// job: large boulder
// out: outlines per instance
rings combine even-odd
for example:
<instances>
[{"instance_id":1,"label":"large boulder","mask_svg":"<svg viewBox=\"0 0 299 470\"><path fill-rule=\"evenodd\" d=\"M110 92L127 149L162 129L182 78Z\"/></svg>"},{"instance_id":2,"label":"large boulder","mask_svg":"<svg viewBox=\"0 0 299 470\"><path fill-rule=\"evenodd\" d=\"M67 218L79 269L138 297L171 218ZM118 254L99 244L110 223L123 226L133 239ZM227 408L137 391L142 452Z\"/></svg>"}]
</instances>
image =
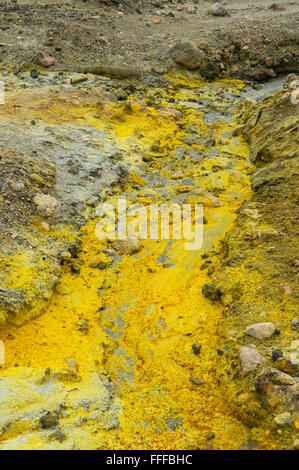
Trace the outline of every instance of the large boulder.
<instances>
[{"instance_id":1,"label":"large boulder","mask_svg":"<svg viewBox=\"0 0 299 470\"><path fill-rule=\"evenodd\" d=\"M171 56L176 63L189 70L195 70L204 65L205 61L205 55L195 44L188 42L179 42L171 48L170 53Z\"/></svg>"}]
</instances>

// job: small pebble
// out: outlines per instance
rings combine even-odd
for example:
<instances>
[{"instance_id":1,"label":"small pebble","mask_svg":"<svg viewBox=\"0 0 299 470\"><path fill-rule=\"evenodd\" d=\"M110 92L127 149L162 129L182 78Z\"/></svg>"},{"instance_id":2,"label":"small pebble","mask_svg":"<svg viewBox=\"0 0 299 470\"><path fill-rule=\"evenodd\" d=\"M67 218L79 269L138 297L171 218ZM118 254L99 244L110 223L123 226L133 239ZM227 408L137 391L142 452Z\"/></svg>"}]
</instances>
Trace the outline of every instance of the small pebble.
<instances>
[{"instance_id":1,"label":"small pebble","mask_svg":"<svg viewBox=\"0 0 299 470\"><path fill-rule=\"evenodd\" d=\"M31 78L35 79L39 77L39 72L36 70L34 69L30 71L30 74Z\"/></svg>"},{"instance_id":2,"label":"small pebble","mask_svg":"<svg viewBox=\"0 0 299 470\"><path fill-rule=\"evenodd\" d=\"M201 344L199 343L193 343L192 345L192 349L194 353L194 354L199 355L201 351Z\"/></svg>"},{"instance_id":3,"label":"small pebble","mask_svg":"<svg viewBox=\"0 0 299 470\"><path fill-rule=\"evenodd\" d=\"M283 357L283 351L280 349L274 349L272 352L272 358L275 363L280 357Z\"/></svg>"}]
</instances>

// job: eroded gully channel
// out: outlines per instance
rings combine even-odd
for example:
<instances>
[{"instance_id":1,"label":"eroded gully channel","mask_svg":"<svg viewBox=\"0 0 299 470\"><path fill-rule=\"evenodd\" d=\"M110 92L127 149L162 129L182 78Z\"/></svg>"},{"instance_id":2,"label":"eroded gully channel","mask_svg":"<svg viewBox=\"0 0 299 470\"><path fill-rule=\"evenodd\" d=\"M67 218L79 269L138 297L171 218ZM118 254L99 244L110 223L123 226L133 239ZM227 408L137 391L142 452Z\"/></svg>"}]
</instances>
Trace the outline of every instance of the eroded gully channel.
<instances>
[{"instance_id":1,"label":"eroded gully channel","mask_svg":"<svg viewBox=\"0 0 299 470\"><path fill-rule=\"evenodd\" d=\"M223 389L219 380L218 354L222 347L222 305L207 298L201 293L203 284L210 281L220 257L221 242L226 232L233 229L236 212L244 200L250 198L249 176L252 170L248 157L248 147L235 129L239 124L236 118L241 102L242 82L230 80L204 83L192 74L170 76L172 83L166 87L148 90L145 101L132 94L125 103L107 102L100 113L90 104L80 102L80 89L74 89L73 101L64 107L55 100L39 107L39 91L24 101L22 90L10 91L15 103L20 99L22 106L14 109L19 118L44 120L49 125L79 126L103 131L103 139L114 144L127 157L129 171L124 182L111 188L106 195L106 201L116 205L118 195L126 195L128 204L141 204L148 208L151 203L204 203L203 247L199 250L185 251L185 240L141 240L141 249L135 254L124 254L113 250L107 241L99 241L94 231L98 220L92 206L85 209L87 224L81 228L82 250L75 261L80 267L80 273L74 273L71 268L73 260L64 260L63 274L46 311L21 326L7 325L1 329L1 337L6 339L6 364L0 372L5 391L1 390L2 449L199 449L211 441L214 449L236 449L254 435L239 419L228 391ZM57 414L53 429L40 426L40 417L48 412ZM265 446L272 446L263 435ZM200 354L196 348L195 343L201 345Z\"/></svg>"}]
</instances>

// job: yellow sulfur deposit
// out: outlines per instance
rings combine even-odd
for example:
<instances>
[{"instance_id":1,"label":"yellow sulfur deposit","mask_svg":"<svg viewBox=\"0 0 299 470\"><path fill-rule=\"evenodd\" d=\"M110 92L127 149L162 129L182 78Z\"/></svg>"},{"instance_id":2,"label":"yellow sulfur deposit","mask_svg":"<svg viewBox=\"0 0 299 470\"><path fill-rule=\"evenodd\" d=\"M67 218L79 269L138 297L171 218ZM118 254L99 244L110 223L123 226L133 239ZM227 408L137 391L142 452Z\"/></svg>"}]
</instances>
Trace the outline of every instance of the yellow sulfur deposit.
<instances>
[{"instance_id":1,"label":"yellow sulfur deposit","mask_svg":"<svg viewBox=\"0 0 299 470\"><path fill-rule=\"evenodd\" d=\"M252 431L238 418L233 396L222 388L219 379L226 366L216 350L221 350L223 341L223 306L202 296L202 285L212 280L202 265L208 257L209 267L217 266L222 240L227 232L232 229L242 200L250 198L248 148L241 138L221 140L236 124L222 120L210 123L204 120L202 112L181 104L193 96L192 87L204 86L194 78L176 76L173 83L178 86L183 82L185 88L174 89L179 116L172 112L174 108L163 110L135 101L129 110L121 105L106 103L104 108L96 102L89 104L74 93L71 99L78 100L78 106L64 106L52 91L50 105L40 106L40 97L33 98L26 112L33 118L41 118L50 123L77 123L106 130L121 149L127 152L137 148L138 156L130 153L132 167L121 188L117 187L110 197L110 203L125 189L139 203L161 203L162 189L169 189L169 194L185 197L192 204L203 201L205 218L203 247L196 251L185 251L185 240L141 240L141 250L132 255L121 255L114 264L102 251L111 249L106 241L99 241L94 233L98 218L90 219L81 231L82 250L76 260L81 272L75 273L70 269L71 261L67 259L62 268L62 274L46 311L40 316L20 326L7 324L0 329L0 336L6 346L6 363L0 370L1 378L29 381L36 393L34 402L16 400L12 404L15 421L0 433L0 448L149 449L198 449L205 445L209 431L214 432L213 447L219 449L235 449L252 437ZM183 143L189 125L193 126L198 134L216 137L213 149L221 152L192 166L190 155L178 160L176 169L167 165L174 159L174 153ZM64 400L59 423L68 437L61 443L49 437L50 431L38 429L38 415ZM153 186L146 195L147 170L137 173L140 154L153 156L148 167L150 171L167 179L168 183ZM242 82L226 81L212 84L202 96L214 99L222 86L238 92ZM28 268L23 253L18 255L20 267L19 277L12 278L10 285L18 287L25 282ZM203 138L202 143L186 142L185 147L203 153L208 150ZM262 435L259 440L265 448L275 447L270 437ZM178 178L195 178L194 182L171 185ZM46 387L52 387L51 398L43 401ZM161 151L152 151L150 146L158 140ZM201 344L200 354L194 354L194 343ZM17 110L18 117L24 117L25 109ZM107 392L106 378L111 385L111 392ZM27 417L20 411L31 408ZM101 378L100 386L96 385L96 376ZM207 191L216 191L217 197L212 195ZM206 192L195 191L198 186ZM0 407L3 414L10 411ZM183 124L177 127L177 118ZM14 95L12 103L19 98ZM182 175L175 177L175 171Z\"/></svg>"}]
</instances>

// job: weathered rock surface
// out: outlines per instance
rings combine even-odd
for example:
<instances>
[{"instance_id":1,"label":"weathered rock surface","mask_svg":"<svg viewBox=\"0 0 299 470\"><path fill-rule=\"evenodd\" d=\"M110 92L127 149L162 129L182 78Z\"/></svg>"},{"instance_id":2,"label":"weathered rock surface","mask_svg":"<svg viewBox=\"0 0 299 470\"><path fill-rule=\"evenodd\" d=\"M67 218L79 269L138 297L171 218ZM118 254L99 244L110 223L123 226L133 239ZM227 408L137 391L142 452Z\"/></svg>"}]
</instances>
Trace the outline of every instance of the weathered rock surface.
<instances>
[{"instance_id":1,"label":"weathered rock surface","mask_svg":"<svg viewBox=\"0 0 299 470\"><path fill-rule=\"evenodd\" d=\"M131 255L136 253L140 251L141 247L140 241L137 239L132 238L128 237L128 238L123 240L119 239L120 240L115 240L111 245L113 249L115 249L118 253L123 254Z\"/></svg>"},{"instance_id":2,"label":"weathered rock surface","mask_svg":"<svg viewBox=\"0 0 299 470\"><path fill-rule=\"evenodd\" d=\"M277 367L284 372L290 374L297 374L299 371L299 365L298 361L296 357L291 355L292 356L286 356L279 358L276 362Z\"/></svg>"},{"instance_id":3,"label":"weathered rock surface","mask_svg":"<svg viewBox=\"0 0 299 470\"><path fill-rule=\"evenodd\" d=\"M176 63L180 65L189 70L194 70L199 68L203 63L205 59L205 55L195 44L186 42L179 42L170 50L170 54Z\"/></svg>"},{"instance_id":4,"label":"weathered rock surface","mask_svg":"<svg viewBox=\"0 0 299 470\"><path fill-rule=\"evenodd\" d=\"M60 208L60 204L58 200L52 196L40 193L37 193L33 199L33 202L37 205L37 209L39 213L43 216L52 220L56 217Z\"/></svg>"},{"instance_id":5,"label":"weathered rock surface","mask_svg":"<svg viewBox=\"0 0 299 470\"><path fill-rule=\"evenodd\" d=\"M215 3L214 3L211 9L211 11L212 15L216 16L220 16L221 17L229 15L229 13L228 11L221 3L217 2Z\"/></svg>"},{"instance_id":6,"label":"weathered rock surface","mask_svg":"<svg viewBox=\"0 0 299 470\"><path fill-rule=\"evenodd\" d=\"M295 350L290 346L296 338L296 324L295 313L298 309L298 290L296 284L296 267L293 261L297 259L295 244L297 234L293 223L298 217L298 136L298 124L297 109L291 100L291 91L287 83L284 90L268 97L244 112L245 126L242 130L250 145L250 159L258 169L250 176L251 186L254 192L251 202L243 205L234 228L227 237L224 244L224 262L217 278L224 293L235 282L243 280L243 296L228 304L223 317L231 319L229 328L235 331L244 331L244 325L250 325L246 330L248 340L250 335L264 342L259 343L259 352L270 366L269 360L275 361L275 368L268 367L257 376L253 382L256 392L250 394L250 398L238 401L239 409L246 421L252 425L259 425L271 431L276 416L286 413L291 414L292 420L296 421L296 411L298 407L298 360ZM280 431L285 447L292 448L295 437L295 426L281 426ZM250 375L235 375L235 385L241 394L252 385ZM271 344L271 360L266 344ZM270 322L264 322L262 318L267 318Z\"/></svg>"},{"instance_id":7,"label":"weathered rock surface","mask_svg":"<svg viewBox=\"0 0 299 470\"><path fill-rule=\"evenodd\" d=\"M216 301L220 300L222 293L220 289L215 284L211 283L205 283L203 286L202 291L203 295L213 301Z\"/></svg>"},{"instance_id":8,"label":"weathered rock surface","mask_svg":"<svg viewBox=\"0 0 299 470\"><path fill-rule=\"evenodd\" d=\"M257 350L253 344L248 347L245 346L240 349L240 359L243 372L246 374L253 372L257 369L259 365L260 365L267 360L257 351Z\"/></svg>"},{"instance_id":9,"label":"weathered rock surface","mask_svg":"<svg viewBox=\"0 0 299 470\"><path fill-rule=\"evenodd\" d=\"M274 333L275 331L275 327L274 323L270 322L266 322L264 323L258 323L251 325L246 328L246 334L254 337L261 340L270 338Z\"/></svg>"},{"instance_id":10,"label":"weathered rock surface","mask_svg":"<svg viewBox=\"0 0 299 470\"><path fill-rule=\"evenodd\" d=\"M287 412L286 412L279 415L275 416L274 421L278 426L294 426L294 422L291 413Z\"/></svg>"},{"instance_id":11,"label":"weathered rock surface","mask_svg":"<svg viewBox=\"0 0 299 470\"><path fill-rule=\"evenodd\" d=\"M7 288L4 286L0 285L0 325L5 322L7 315L12 314L16 314L20 311L24 301L24 293L18 290Z\"/></svg>"},{"instance_id":12,"label":"weathered rock surface","mask_svg":"<svg viewBox=\"0 0 299 470\"><path fill-rule=\"evenodd\" d=\"M52 57L48 55L47 56L44 52L40 51L41 52L38 52L35 60L37 64L42 66L46 68L50 67L56 64L56 60Z\"/></svg>"},{"instance_id":13,"label":"weathered rock surface","mask_svg":"<svg viewBox=\"0 0 299 470\"><path fill-rule=\"evenodd\" d=\"M118 409L112 393L110 384L105 377L101 377L95 372L90 373L81 384L80 388L71 387L55 379L52 374L45 375L42 371L19 367L16 376L0 377L0 435L2 439L0 449L23 449L31 446L33 441L38 448L38 441L42 449L71 448L75 445L81 431L80 420L85 420L86 426L85 431L86 435L85 439L92 439L93 430L104 429L110 429L118 425L117 413ZM6 433L15 429L22 421L26 433L16 438L5 440ZM67 440L58 435L53 437L53 441L49 441L49 432L63 432L58 426L61 426L68 438ZM88 409L81 405L88 401ZM28 429L33 429L29 434Z\"/></svg>"}]
</instances>

